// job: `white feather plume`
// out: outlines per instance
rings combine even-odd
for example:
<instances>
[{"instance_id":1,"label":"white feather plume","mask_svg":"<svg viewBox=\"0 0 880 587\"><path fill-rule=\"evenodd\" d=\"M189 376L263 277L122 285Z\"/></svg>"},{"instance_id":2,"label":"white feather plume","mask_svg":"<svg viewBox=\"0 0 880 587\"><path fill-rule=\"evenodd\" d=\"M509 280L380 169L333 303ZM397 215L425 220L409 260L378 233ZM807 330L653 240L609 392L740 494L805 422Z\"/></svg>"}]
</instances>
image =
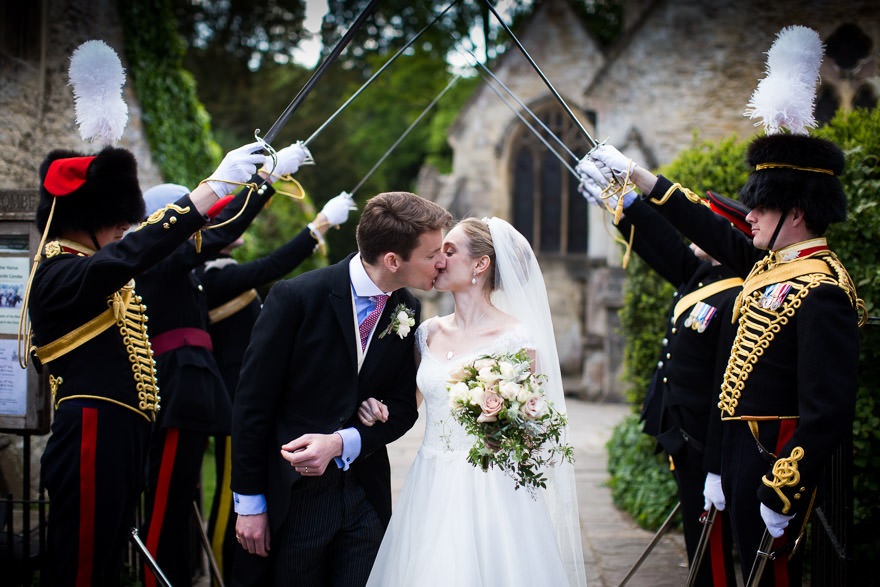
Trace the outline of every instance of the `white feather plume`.
<instances>
[{"instance_id":1,"label":"white feather plume","mask_svg":"<svg viewBox=\"0 0 880 587\"><path fill-rule=\"evenodd\" d=\"M72 87L75 100L75 113L81 137L86 141L100 140L106 145L113 144L121 138L128 119L128 108L123 98L122 89L125 83L125 72L118 56L114 50L104 42L99 40L91 40L80 45L72 54L68 71L69 82Z\"/></svg>"},{"instance_id":2,"label":"white feather plume","mask_svg":"<svg viewBox=\"0 0 880 587\"><path fill-rule=\"evenodd\" d=\"M744 115L752 119L759 119L754 125L764 127L766 134L777 134L785 130L795 134L807 134L809 128L817 126L814 114L816 91L824 48L818 33L810 28L798 25L786 27L780 31L767 54L766 77L760 81L747 106Z\"/></svg>"}]
</instances>

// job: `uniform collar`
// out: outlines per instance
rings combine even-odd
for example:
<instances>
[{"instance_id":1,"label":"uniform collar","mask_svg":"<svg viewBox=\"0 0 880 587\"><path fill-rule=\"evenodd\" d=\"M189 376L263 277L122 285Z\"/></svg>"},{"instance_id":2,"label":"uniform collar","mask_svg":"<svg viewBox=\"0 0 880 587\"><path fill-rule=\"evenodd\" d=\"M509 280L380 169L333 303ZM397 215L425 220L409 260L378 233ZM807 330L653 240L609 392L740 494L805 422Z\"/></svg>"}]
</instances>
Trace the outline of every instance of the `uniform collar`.
<instances>
[{"instance_id":1,"label":"uniform collar","mask_svg":"<svg viewBox=\"0 0 880 587\"><path fill-rule=\"evenodd\" d=\"M828 250L827 241L825 237L818 237L790 245L774 252L773 253L780 264L808 257L820 251Z\"/></svg>"}]
</instances>

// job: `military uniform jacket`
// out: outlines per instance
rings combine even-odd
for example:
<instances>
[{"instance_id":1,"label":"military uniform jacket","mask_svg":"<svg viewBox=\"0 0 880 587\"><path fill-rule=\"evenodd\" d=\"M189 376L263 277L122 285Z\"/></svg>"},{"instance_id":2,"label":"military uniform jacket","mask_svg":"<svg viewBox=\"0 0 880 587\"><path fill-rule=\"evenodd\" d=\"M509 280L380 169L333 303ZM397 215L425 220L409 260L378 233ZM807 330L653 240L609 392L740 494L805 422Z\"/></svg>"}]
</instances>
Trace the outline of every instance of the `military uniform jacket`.
<instances>
[{"instance_id":1,"label":"military uniform jacket","mask_svg":"<svg viewBox=\"0 0 880 587\"><path fill-rule=\"evenodd\" d=\"M293 485L300 476L280 455L280 446L306 433L330 433L349 426L359 430L363 449L346 474L356 476L383 524L387 524L391 514L390 468L385 445L401 437L417 419L414 348L414 335L378 337L389 324L394 310L400 303L413 310L417 326L420 319L420 303L409 291L400 288L390 296L376 326L360 371L358 367L358 337L352 302L349 257L334 265L310 271L288 280L277 282L268 293L248 346L235 399L232 438L232 491L244 495L266 494L270 523L274 531L286 518ZM364 426L355 415L359 404L370 396L382 400L389 408L389 419L381 426Z\"/></svg>"},{"instance_id":2,"label":"military uniform jacket","mask_svg":"<svg viewBox=\"0 0 880 587\"><path fill-rule=\"evenodd\" d=\"M822 239L814 239L769 253L754 248L748 238L704 206L695 204L681 189L674 189L668 179L661 177L649 197L660 203L659 210L683 233L711 255L745 278L739 306L733 309L739 323L719 400L723 420L753 422L750 426L794 420L793 431L780 449L765 447L769 468L757 487L759 499L776 512L790 513L805 505L818 481L827 458L852 428L857 383L859 311L863 308L847 273Z\"/></svg>"},{"instance_id":3,"label":"military uniform jacket","mask_svg":"<svg viewBox=\"0 0 880 587\"><path fill-rule=\"evenodd\" d=\"M243 357L251 336L251 331L260 311L262 300L253 289L267 284L288 274L312 254L317 244L308 229L304 228L298 235L268 255L241 265L230 256L224 255L203 264L196 270L197 276L205 288L208 305L212 314L243 295L241 302L231 307L228 314L223 312L219 320L211 319L208 330L213 344L213 351L228 391L233 396L238 380Z\"/></svg>"},{"instance_id":4,"label":"military uniform jacket","mask_svg":"<svg viewBox=\"0 0 880 587\"><path fill-rule=\"evenodd\" d=\"M44 250L45 256L34 275L29 302L29 313L33 330L33 342L38 347L56 340L100 315L116 302L118 310L116 323L88 341L51 361L47 366L52 378L55 405L74 397L110 401L133 409L149 420L153 419L156 407L154 366L146 336L144 308L133 288L132 279L162 259L203 225L205 221L186 196L119 241L107 244L95 253L77 244L57 240L48 242ZM120 291L126 289L129 302L125 308L120 306L122 298Z\"/></svg>"},{"instance_id":5,"label":"military uniform jacket","mask_svg":"<svg viewBox=\"0 0 880 587\"><path fill-rule=\"evenodd\" d=\"M200 330L207 335L208 321L208 304L204 287L198 280L193 270L241 235L274 192L267 183L259 190L255 190L247 199L247 189L241 190L234 201L215 219L214 224L228 223L218 228L203 231L201 246L198 250L193 240L187 240L139 278L139 288L150 317L150 333L158 341L160 335L179 329ZM163 397L163 408L159 415L159 425L219 434L228 434L231 415L231 402L211 349L184 338L182 345L162 354L155 344L158 381Z\"/></svg>"},{"instance_id":6,"label":"military uniform jacket","mask_svg":"<svg viewBox=\"0 0 880 587\"><path fill-rule=\"evenodd\" d=\"M703 467L707 472L720 472L720 412L717 406L722 375L729 356L735 328L730 320L740 281L729 268L699 259L684 243L674 227L646 203L636 200L628 208L617 227L626 238L633 229L633 249L657 273L677 289L666 321L666 328L653 385L646 402L661 402L660 410L646 410L645 431L656 436L667 452L675 458L686 442L703 455ZM718 282L723 290L713 293L706 287ZM686 295L699 291L703 292L682 300Z\"/></svg>"}]
</instances>

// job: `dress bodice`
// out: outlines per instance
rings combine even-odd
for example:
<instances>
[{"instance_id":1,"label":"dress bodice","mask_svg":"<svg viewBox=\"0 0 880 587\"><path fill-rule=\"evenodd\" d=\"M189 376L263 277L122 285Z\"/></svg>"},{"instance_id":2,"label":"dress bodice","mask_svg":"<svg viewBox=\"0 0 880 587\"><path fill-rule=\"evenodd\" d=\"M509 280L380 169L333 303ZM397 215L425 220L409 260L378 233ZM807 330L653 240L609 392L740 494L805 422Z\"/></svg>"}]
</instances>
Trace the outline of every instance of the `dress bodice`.
<instances>
[{"instance_id":1,"label":"dress bodice","mask_svg":"<svg viewBox=\"0 0 880 587\"><path fill-rule=\"evenodd\" d=\"M523 347L530 348L534 346L530 339L526 330L521 324L517 324L494 339L488 344L477 347L463 353L455 353L451 358L435 355L428 347L428 338L433 329L436 318L432 318L423 322L416 331L416 343L421 359L417 375L417 385L425 401L426 425L422 450L438 454L445 453L451 458L460 459L460 451L468 451L474 442L474 438L468 435L460 424L452 418L448 397L447 384L451 372L483 355L506 352L515 352Z\"/></svg>"}]
</instances>

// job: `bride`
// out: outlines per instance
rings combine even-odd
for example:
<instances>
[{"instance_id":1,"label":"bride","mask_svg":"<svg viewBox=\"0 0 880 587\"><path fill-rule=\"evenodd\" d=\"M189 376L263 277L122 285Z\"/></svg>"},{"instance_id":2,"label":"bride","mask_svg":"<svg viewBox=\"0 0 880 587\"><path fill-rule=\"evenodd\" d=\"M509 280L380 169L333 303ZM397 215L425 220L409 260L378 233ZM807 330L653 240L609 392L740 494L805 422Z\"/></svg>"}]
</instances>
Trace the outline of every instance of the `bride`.
<instances>
[{"instance_id":1,"label":"bride","mask_svg":"<svg viewBox=\"0 0 880 587\"><path fill-rule=\"evenodd\" d=\"M450 585L475 586L543 586L586 585L572 465L564 461L545 472L549 483L533 497L526 489L515 489L515 480L495 468L485 472L467 463L467 454L474 441L451 416L446 386L451 372L484 354L516 351L525 347L534 358L536 371L548 375L544 392L560 413L565 411L560 372L544 282L536 260L526 239L505 221L495 218L484 219L466 218L451 229L442 244L447 266L435 279L435 289L453 293L454 313L424 321L416 331L417 385L426 403L427 422L423 443L410 470L368 580L367 586ZM388 418L383 405L371 397L359 408L359 417L368 426Z\"/></svg>"}]
</instances>

